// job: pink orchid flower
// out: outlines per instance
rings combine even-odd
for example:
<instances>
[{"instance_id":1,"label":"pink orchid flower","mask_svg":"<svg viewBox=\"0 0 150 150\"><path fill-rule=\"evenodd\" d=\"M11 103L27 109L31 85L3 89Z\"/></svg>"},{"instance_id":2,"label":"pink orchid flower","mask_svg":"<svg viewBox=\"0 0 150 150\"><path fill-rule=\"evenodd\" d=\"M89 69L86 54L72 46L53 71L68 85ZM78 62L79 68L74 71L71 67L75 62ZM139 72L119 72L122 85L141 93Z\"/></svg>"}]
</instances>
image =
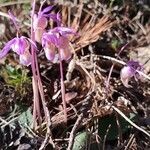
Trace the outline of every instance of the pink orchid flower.
<instances>
[{"instance_id":1,"label":"pink orchid flower","mask_svg":"<svg viewBox=\"0 0 150 150\"><path fill-rule=\"evenodd\" d=\"M138 63L140 62L134 61L128 61L127 66L124 66L121 70L120 74L121 80L124 86L130 88L128 87L132 87L128 84L132 77L134 77L136 81L138 78L139 80L140 75L139 74L136 70L141 71L142 70L142 66Z\"/></svg>"},{"instance_id":2,"label":"pink orchid flower","mask_svg":"<svg viewBox=\"0 0 150 150\"><path fill-rule=\"evenodd\" d=\"M55 27L55 28L48 31L47 33L45 32L42 37L42 45L44 48L45 54L48 60L52 61L52 63L55 59L57 52L58 52L60 60L68 60L71 56L72 55L71 50L69 38L68 36L71 34L76 34L76 32L72 29L65 27Z\"/></svg>"},{"instance_id":3,"label":"pink orchid flower","mask_svg":"<svg viewBox=\"0 0 150 150\"><path fill-rule=\"evenodd\" d=\"M31 64L32 58L31 54L29 50L30 46L30 44L33 44L35 46L33 42L29 39L23 36L19 37L21 38L17 37L16 37L9 41L0 52L0 58L2 58L6 56L8 52L12 49L13 51L19 55L20 63L21 64L26 65L24 66L29 66Z\"/></svg>"},{"instance_id":4,"label":"pink orchid flower","mask_svg":"<svg viewBox=\"0 0 150 150\"><path fill-rule=\"evenodd\" d=\"M48 18L53 19L53 21L56 21L58 26L59 24L60 26L61 22L60 16L57 12L57 14L47 14L48 12L52 10L53 6L48 6L50 7L47 7L43 10L38 13L39 14L34 14L33 29L34 27L35 35L35 40L40 43L41 43L41 39L42 35L45 31L45 29L47 26L48 22Z\"/></svg>"}]
</instances>

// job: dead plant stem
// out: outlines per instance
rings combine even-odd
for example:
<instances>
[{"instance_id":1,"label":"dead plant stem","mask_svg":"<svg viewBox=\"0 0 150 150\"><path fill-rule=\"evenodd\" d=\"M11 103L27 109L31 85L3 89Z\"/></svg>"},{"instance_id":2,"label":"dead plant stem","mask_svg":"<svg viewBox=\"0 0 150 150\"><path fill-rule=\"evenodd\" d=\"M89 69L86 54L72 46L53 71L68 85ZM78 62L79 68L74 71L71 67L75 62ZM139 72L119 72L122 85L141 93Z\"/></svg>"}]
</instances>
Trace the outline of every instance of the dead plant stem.
<instances>
[{"instance_id":1,"label":"dead plant stem","mask_svg":"<svg viewBox=\"0 0 150 150\"><path fill-rule=\"evenodd\" d=\"M82 121L83 117L83 113L79 115L73 127L69 137L69 144L67 150L72 150L75 137L77 130L79 126Z\"/></svg>"}]
</instances>

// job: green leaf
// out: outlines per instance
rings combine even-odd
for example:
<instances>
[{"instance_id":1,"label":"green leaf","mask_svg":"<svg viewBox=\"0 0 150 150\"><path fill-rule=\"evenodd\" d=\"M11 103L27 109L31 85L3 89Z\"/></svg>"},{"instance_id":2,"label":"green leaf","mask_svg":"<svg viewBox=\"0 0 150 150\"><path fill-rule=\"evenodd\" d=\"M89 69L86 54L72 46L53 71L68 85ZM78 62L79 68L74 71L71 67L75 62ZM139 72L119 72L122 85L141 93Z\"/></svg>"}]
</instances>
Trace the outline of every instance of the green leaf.
<instances>
[{"instance_id":1,"label":"green leaf","mask_svg":"<svg viewBox=\"0 0 150 150\"><path fill-rule=\"evenodd\" d=\"M116 39L112 39L111 43L111 47L115 50L117 50L120 45L120 41Z\"/></svg>"},{"instance_id":2,"label":"green leaf","mask_svg":"<svg viewBox=\"0 0 150 150\"><path fill-rule=\"evenodd\" d=\"M11 86L15 88L15 90L21 94L23 96L24 96L23 94L25 90L26 92L28 85L31 85L31 78L26 74L28 74L28 70L25 69L25 68L10 66L12 65L5 65L7 66L3 67L2 68L0 71L0 76L2 76L6 83Z\"/></svg>"},{"instance_id":3,"label":"green leaf","mask_svg":"<svg viewBox=\"0 0 150 150\"><path fill-rule=\"evenodd\" d=\"M73 149L71 150L85 150L87 145L88 135L88 133L84 131L85 132L81 132L76 135L74 142Z\"/></svg>"},{"instance_id":4,"label":"green leaf","mask_svg":"<svg viewBox=\"0 0 150 150\"><path fill-rule=\"evenodd\" d=\"M22 112L19 116L18 120L21 125L25 127L27 126L31 126L33 119L31 111L31 108L26 109L28 110Z\"/></svg>"},{"instance_id":5,"label":"green leaf","mask_svg":"<svg viewBox=\"0 0 150 150\"><path fill-rule=\"evenodd\" d=\"M117 139L119 131L118 132L118 127L116 122L116 118L115 115L110 115L112 116L105 116L105 117L100 119L99 122L99 135L103 140L106 134L107 134L107 140L113 140ZM125 119L120 116L118 116L119 121L120 125L120 129L122 133L122 134L128 131L131 127L131 126ZM131 121L132 119L132 122L135 118L136 117L135 114L132 113L131 112L129 117ZM108 129L109 125L110 125L109 131ZM107 131L107 129L108 130L108 134Z\"/></svg>"}]
</instances>

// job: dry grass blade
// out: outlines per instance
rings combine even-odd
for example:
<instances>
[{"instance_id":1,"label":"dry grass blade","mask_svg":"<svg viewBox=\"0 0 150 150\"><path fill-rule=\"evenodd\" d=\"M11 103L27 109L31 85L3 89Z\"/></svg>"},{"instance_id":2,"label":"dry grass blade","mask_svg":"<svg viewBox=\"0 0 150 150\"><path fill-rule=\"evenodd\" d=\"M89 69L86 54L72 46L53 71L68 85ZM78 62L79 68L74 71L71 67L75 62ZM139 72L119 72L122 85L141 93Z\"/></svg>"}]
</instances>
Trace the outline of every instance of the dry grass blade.
<instances>
[{"instance_id":1,"label":"dry grass blade","mask_svg":"<svg viewBox=\"0 0 150 150\"><path fill-rule=\"evenodd\" d=\"M26 0L20 1L22 0L18 1L13 1L7 2L3 3L5 2L0 2L0 7L4 7L18 4L24 4L32 2L30 0Z\"/></svg>"},{"instance_id":2,"label":"dry grass blade","mask_svg":"<svg viewBox=\"0 0 150 150\"><path fill-rule=\"evenodd\" d=\"M69 6L62 6L62 12L61 10L63 24L65 24L70 27L77 31L78 34L79 32L79 36L75 37L71 37L72 44L73 42L75 51L77 51L86 46L98 40L101 33L111 28L114 23L114 21L111 21L108 14L102 17L99 20L99 17L88 10L84 9L83 4L81 3L75 6L67 5Z\"/></svg>"},{"instance_id":3,"label":"dry grass blade","mask_svg":"<svg viewBox=\"0 0 150 150\"><path fill-rule=\"evenodd\" d=\"M80 29L79 28L80 21L83 7L82 3L81 6L80 4L76 15L73 21L72 22L71 27L76 30Z\"/></svg>"},{"instance_id":4,"label":"dry grass blade","mask_svg":"<svg viewBox=\"0 0 150 150\"><path fill-rule=\"evenodd\" d=\"M6 13L0 11L0 16L5 17L9 19L10 19L10 16ZM26 22L23 22L24 25L30 27L30 24ZM17 22L22 22L18 19L16 19Z\"/></svg>"},{"instance_id":5,"label":"dry grass blade","mask_svg":"<svg viewBox=\"0 0 150 150\"><path fill-rule=\"evenodd\" d=\"M81 33L81 36L80 36L78 40L77 38L75 50L76 51L92 43L97 41L98 40L101 33L107 30L111 27L113 23L109 21L109 17L107 16L103 16L92 28L90 24L91 20L88 24L83 27L80 33Z\"/></svg>"},{"instance_id":6,"label":"dry grass blade","mask_svg":"<svg viewBox=\"0 0 150 150\"><path fill-rule=\"evenodd\" d=\"M115 63L115 62L123 65L126 65L126 63L122 61L115 58L109 56L105 56L99 55L99 57L110 60ZM149 76L141 71L136 70L137 74L138 73L145 78L149 80L150 80L150 76Z\"/></svg>"}]
</instances>

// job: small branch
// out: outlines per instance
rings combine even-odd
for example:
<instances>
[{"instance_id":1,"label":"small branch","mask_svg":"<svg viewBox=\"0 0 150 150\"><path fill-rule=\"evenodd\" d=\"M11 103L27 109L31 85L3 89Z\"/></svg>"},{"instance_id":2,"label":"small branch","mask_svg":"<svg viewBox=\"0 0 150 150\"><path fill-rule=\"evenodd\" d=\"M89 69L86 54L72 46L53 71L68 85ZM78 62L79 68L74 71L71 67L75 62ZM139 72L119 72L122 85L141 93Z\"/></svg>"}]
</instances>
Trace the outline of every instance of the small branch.
<instances>
[{"instance_id":1,"label":"small branch","mask_svg":"<svg viewBox=\"0 0 150 150\"><path fill-rule=\"evenodd\" d=\"M24 1L19 0L21 1L15 1L13 2L9 1L11 2L0 3L0 8L3 7L14 5L19 4L23 4L30 3L32 1L30 0L22 0Z\"/></svg>"},{"instance_id":2,"label":"small branch","mask_svg":"<svg viewBox=\"0 0 150 150\"><path fill-rule=\"evenodd\" d=\"M132 142L135 137L134 133L129 140L127 144L128 145L126 145L124 150L128 150Z\"/></svg>"},{"instance_id":3,"label":"small branch","mask_svg":"<svg viewBox=\"0 0 150 150\"><path fill-rule=\"evenodd\" d=\"M113 71L115 64L113 62L113 66L112 64L108 77L106 84L107 91L108 93L110 79L111 77L111 75ZM118 53L117 58L118 58L121 53L129 43L126 44L122 47Z\"/></svg>"},{"instance_id":4,"label":"small branch","mask_svg":"<svg viewBox=\"0 0 150 150\"><path fill-rule=\"evenodd\" d=\"M111 61L115 63L120 63L118 64L126 65L126 63L122 61L112 57L108 56L101 55L97 55L97 56Z\"/></svg>"},{"instance_id":5,"label":"small branch","mask_svg":"<svg viewBox=\"0 0 150 150\"><path fill-rule=\"evenodd\" d=\"M99 57L106 59L107 59L116 63L123 64L121 65L126 65L126 63L122 61L112 57L108 56L99 55ZM150 77L144 73L138 70L135 71L137 72L144 77L149 80L150 80Z\"/></svg>"},{"instance_id":6,"label":"small branch","mask_svg":"<svg viewBox=\"0 0 150 150\"><path fill-rule=\"evenodd\" d=\"M50 125L49 127L50 124L50 122L48 122L48 124L49 128L48 126L47 128L47 132L44 140L42 144L39 149L39 150L43 150L48 142L50 142L51 143L53 148L55 149L55 145L52 139L52 134L50 129ZM46 112L49 114L49 111Z\"/></svg>"},{"instance_id":7,"label":"small branch","mask_svg":"<svg viewBox=\"0 0 150 150\"><path fill-rule=\"evenodd\" d=\"M79 116L76 121L73 127L69 137L69 144L67 150L72 150L73 145L75 136L76 134L76 132L79 126L82 121L83 117L83 114L79 115Z\"/></svg>"},{"instance_id":8,"label":"small branch","mask_svg":"<svg viewBox=\"0 0 150 150\"><path fill-rule=\"evenodd\" d=\"M7 14L3 12L0 12L0 16L2 16L10 19L11 17ZM29 27L31 27L31 25L29 23L25 22L23 22L23 24ZM18 19L16 19L17 22L22 22Z\"/></svg>"},{"instance_id":9,"label":"small branch","mask_svg":"<svg viewBox=\"0 0 150 150\"><path fill-rule=\"evenodd\" d=\"M1 117L0 116L0 120L3 124L8 125L9 123L10 127L12 127L14 130L15 128L15 126L14 126L5 120Z\"/></svg>"},{"instance_id":10,"label":"small branch","mask_svg":"<svg viewBox=\"0 0 150 150\"><path fill-rule=\"evenodd\" d=\"M136 70L136 72L137 72L141 75L149 80L150 80L150 77L144 73L140 71Z\"/></svg>"},{"instance_id":11,"label":"small branch","mask_svg":"<svg viewBox=\"0 0 150 150\"><path fill-rule=\"evenodd\" d=\"M53 148L55 148L55 145L52 139L52 134L50 129L51 125L51 121L49 111L46 105L44 94L42 83L40 77L38 83L40 84L38 85L39 89L42 102L43 107L46 120L47 124L47 130L45 139L42 144L39 150L42 150L48 141L50 141L51 145L52 143Z\"/></svg>"},{"instance_id":12,"label":"small branch","mask_svg":"<svg viewBox=\"0 0 150 150\"><path fill-rule=\"evenodd\" d=\"M138 126L134 123L122 112L116 107L114 106L110 106L119 114L129 123L134 127L139 130L145 134L149 137L150 137L150 134L146 131L140 127Z\"/></svg>"},{"instance_id":13,"label":"small branch","mask_svg":"<svg viewBox=\"0 0 150 150\"><path fill-rule=\"evenodd\" d=\"M18 117L16 117L12 119L9 121L8 122L6 121L6 122L4 122L5 124L1 126L3 128L8 125L12 126L12 127L15 127L11 123L18 119ZM1 120L2 118L0 119ZM7 122L7 123L6 123Z\"/></svg>"},{"instance_id":14,"label":"small branch","mask_svg":"<svg viewBox=\"0 0 150 150\"><path fill-rule=\"evenodd\" d=\"M115 64L113 64L110 69L107 81L106 82L106 87L108 93L109 90L109 84L112 72L114 68Z\"/></svg>"}]
</instances>

